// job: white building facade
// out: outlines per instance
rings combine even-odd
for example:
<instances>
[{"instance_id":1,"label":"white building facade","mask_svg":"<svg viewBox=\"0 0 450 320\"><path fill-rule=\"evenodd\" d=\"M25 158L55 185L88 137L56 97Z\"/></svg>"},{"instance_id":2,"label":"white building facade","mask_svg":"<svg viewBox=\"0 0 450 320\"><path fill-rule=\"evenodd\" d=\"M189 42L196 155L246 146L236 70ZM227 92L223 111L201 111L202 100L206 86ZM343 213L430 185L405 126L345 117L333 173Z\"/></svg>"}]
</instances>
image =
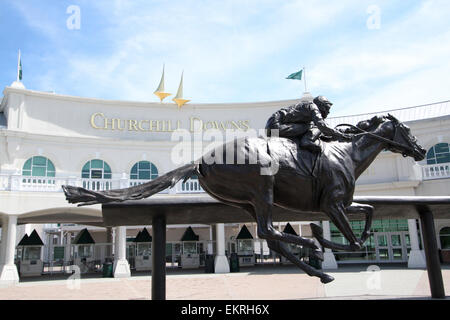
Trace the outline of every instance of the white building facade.
<instances>
[{"instance_id":1,"label":"white building facade","mask_svg":"<svg viewBox=\"0 0 450 320\"><path fill-rule=\"evenodd\" d=\"M101 206L78 207L67 203L60 186L65 184L80 186L94 190L124 188L153 179L199 156L213 142L239 135L261 134L267 120L271 114L280 108L293 104L296 100L284 101L226 104L188 104L179 109L175 104L116 101L67 96L29 90L16 85L4 88L0 111L0 210L2 230L0 258L0 278L17 280L12 266L18 257L15 247L24 234L29 234L35 228L46 244L42 258L46 262L55 260L53 246L67 247L62 260L69 261L75 252L70 247L76 233L87 226L96 242L104 244L101 250L102 259L115 253L116 260L132 260L136 252L127 238L132 239L144 226L107 229L100 227ZM427 158L419 163L410 158L384 151L358 180L356 195L450 195L450 101L438 103L390 111L396 117L407 124L422 146L428 150ZM369 241L365 253L334 253L326 250L323 268L335 268L342 263L355 263L402 262L412 267L425 267L420 237L420 227L416 220L374 221L374 234ZM224 226L192 225L200 239L199 252L221 255L234 251L230 242L239 232L241 225L229 224ZM154 196L159 197L183 197L193 193L204 193L195 178ZM167 231L168 249L175 263L182 247L179 241L187 226L169 226ZM443 252L450 248L450 220L436 220L436 228L439 245ZM328 124L353 123L372 117L374 113L329 119ZM324 221L325 235L337 241L344 241L333 225ZM307 223L290 223L299 235L311 236ZM262 259L269 254L265 243L255 240L255 251ZM256 227L250 221L247 226L256 239ZM358 222L352 222L356 232L361 228ZM287 224L281 223L276 226L281 229ZM128 275L129 270L120 271L116 271ZM223 266L215 270L229 270Z\"/></svg>"}]
</instances>

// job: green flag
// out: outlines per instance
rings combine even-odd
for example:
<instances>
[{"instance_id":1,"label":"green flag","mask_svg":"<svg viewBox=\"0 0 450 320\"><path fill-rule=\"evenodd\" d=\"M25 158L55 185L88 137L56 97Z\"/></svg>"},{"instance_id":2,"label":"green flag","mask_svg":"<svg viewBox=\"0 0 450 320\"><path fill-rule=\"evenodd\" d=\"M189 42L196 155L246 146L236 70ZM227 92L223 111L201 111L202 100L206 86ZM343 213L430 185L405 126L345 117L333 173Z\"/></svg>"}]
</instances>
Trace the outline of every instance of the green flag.
<instances>
[{"instance_id":1,"label":"green flag","mask_svg":"<svg viewBox=\"0 0 450 320\"><path fill-rule=\"evenodd\" d=\"M286 79L293 79L300 80L302 79L302 75L303 69L295 73L290 74Z\"/></svg>"},{"instance_id":2,"label":"green flag","mask_svg":"<svg viewBox=\"0 0 450 320\"><path fill-rule=\"evenodd\" d=\"M22 78L22 69L21 58L19 61L19 79L21 82Z\"/></svg>"}]
</instances>

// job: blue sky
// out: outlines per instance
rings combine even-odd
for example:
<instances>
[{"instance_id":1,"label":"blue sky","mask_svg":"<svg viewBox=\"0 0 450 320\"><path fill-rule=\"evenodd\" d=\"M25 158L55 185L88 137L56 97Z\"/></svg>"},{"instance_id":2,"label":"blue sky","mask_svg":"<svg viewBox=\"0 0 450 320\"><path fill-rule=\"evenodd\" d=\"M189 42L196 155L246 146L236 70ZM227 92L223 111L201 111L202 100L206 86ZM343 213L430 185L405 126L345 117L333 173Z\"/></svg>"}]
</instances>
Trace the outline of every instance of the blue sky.
<instances>
[{"instance_id":1,"label":"blue sky","mask_svg":"<svg viewBox=\"0 0 450 320\"><path fill-rule=\"evenodd\" d=\"M344 0L336 1L314 0L305 1L283 0L208 0L150 0L134 1L112 0L79 1L49 0L0 0L0 87L8 86L15 80L18 48L22 51L23 83L29 89L78 96L124 100L157 102L158 98L152 94L159 82L163 64L165 64L166 91L176 94L181 73L184 69L184 97L192 99L191 104L206 103L266 101L300 98L304 82L284 79L305 66L309 91L314 95L326 95L334 104L331 116L377 111L405 107L450 99L449 81L450 75L450 1L446 0ZM71 15L66 11L71 4L80 8L80 29L68 29L67 22Z\"/></svg>"}]
</instances>

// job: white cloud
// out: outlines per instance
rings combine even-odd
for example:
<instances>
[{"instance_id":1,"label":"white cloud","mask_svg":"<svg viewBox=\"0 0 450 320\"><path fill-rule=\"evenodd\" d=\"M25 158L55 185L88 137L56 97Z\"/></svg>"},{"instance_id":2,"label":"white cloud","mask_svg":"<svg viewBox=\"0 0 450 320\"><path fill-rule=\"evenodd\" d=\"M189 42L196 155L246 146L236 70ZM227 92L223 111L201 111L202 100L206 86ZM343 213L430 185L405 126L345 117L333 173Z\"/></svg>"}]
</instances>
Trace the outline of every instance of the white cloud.
<instances>
[{"instance_id":1,"label":"white cloud","mask_svg":"<svg viewBox=\"0 0 450 320\"><path fill-rule=\"evenodd\" d=\"M51 22L39 27L42 33L49 34L58 49L51 54L62 63L57 71L51 66L40 77L40 86L50 86L58 92L77 95L130 100L158 101L152 94L159 82L163 62L166 66L166 90L176 93L182 69L185 69L184 94L195 102L259 101L266 100L291 99L300 96L302 83L283 79L302 64L307 64L308 84L314 94L328 94L335 97L336 112L344 113L359 112L361 105L369 107L396 105L401 102L425 100L427 92L429 102L445 96L445 74L439 69L449 70L450 36L446 15L450 6L446 1L425 0L418 8L394 14L395 19L388 19L389 11L396 11L392 2L381 1L381 29L369 31L366 27L366 7L361 1L349 0L331 3L327 1L219 1L128 1L117 0L113 1L81 1L82 27L74 41L79 41L81 48L66 47ZM92 41L91 37L96 37L108 50L91 50L90 46L83 47L83 39ZM29 25L35 25L39 18L22 7ZM85 20L89 17L99 19L98 30L89 29ZM415 89L421 82L424 89Z\"/></svg>"}]
</instances>

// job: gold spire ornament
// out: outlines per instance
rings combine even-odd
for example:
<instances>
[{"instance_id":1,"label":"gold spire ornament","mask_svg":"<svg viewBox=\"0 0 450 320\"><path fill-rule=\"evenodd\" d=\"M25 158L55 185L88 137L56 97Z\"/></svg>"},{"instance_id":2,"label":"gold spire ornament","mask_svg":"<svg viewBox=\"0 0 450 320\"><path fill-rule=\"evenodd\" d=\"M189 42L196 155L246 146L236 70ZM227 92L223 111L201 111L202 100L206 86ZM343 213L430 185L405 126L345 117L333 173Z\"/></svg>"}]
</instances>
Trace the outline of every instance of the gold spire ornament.
<instances>
[{"instance_id":1,"label":"gold spire ornament","mask_svg":"<svg viewBox=\"0 0 450 320\"><path fill-rule=\"evenodd\" d=\"M183 76L184 70L182 73L180 82L178 90L176 96L172 99L178 106L180 108L186 103L190 101L191 100L185 99L183 97Z\"/></svg>"},{"instance_id":2,"label":"gold spire ornament","mask_svg":"<svg viewBox=\"0 0 450 320\"><path fill-rule=\"evenodd\" d=\"M164 64L163 66L163 70L161 79L158 87L154 93L155 95L159 97L161 104L163 100L164 99L168 96L172 94L164 92Z\"/></svg>"}]
</instances>

